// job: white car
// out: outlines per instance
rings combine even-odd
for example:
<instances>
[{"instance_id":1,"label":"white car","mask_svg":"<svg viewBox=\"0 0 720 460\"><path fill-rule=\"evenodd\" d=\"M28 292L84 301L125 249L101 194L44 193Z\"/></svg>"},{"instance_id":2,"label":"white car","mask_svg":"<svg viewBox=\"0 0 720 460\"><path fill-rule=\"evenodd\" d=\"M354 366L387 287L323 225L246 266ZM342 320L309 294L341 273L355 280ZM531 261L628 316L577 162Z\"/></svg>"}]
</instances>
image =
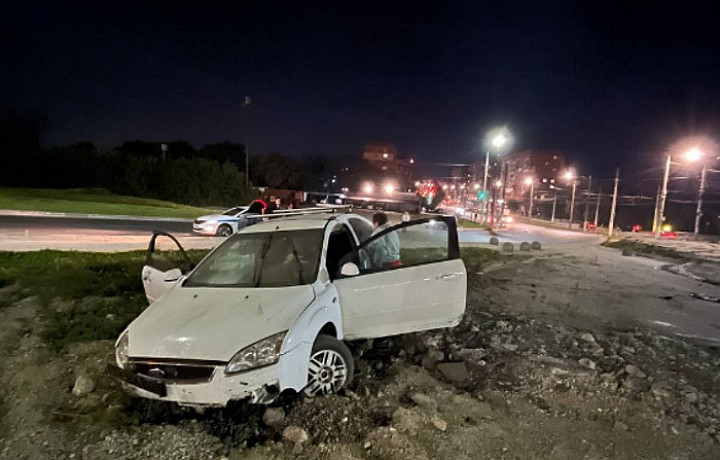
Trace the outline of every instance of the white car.
<instances>
[{"instance_id":1,"label":"white car","mask_svg":"<svg viewBox=\"0 0 720 460\"><path fill-rule=\"evenodd\" d=\"M371 236L373 228L369 220L354 214L325 214L285 217L248 226L222 243L194 268L175 238L157 231L151 239L141 277L150 306L127 327L116 342L116 362L108 369L132 394L196 407L223 406L234 399L253 403L269 403L287 389L311 396L334 393L351 382L354 370L353 358L344 341L394 335L458 325L465 311L467 276L459 251L455 219L448 215L402 223ZM371 259L390 240L399 244L400 260L381 266L373 266ZM178 250L165 253L158 251L159 238L171 238Z\"/></svg>"},{"instance_id":2,"label":"white car","mask_svg":"<svg viewBox=\"0 0 720 460\"><path fill-rule=\"evenodd\" d=\"M193 223L193 232L205 235L209 235L226 237L236 233L247 225L248 222L246 216L249 208L246 206L239 206L227 210L220 214L202 216L196 219Z\"/></svg>"}]
</instances>

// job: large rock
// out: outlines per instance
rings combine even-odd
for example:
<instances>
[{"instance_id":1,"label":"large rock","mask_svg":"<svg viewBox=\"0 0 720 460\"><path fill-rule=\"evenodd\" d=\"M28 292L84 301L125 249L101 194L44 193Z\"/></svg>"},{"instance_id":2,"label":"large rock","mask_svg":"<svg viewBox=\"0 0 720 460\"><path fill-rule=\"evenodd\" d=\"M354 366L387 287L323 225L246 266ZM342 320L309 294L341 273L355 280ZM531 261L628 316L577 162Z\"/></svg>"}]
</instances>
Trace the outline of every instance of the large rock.
<instances>
[{"instance_id":1,"label":"large rock","mask_svg":"<svg viewBox=\"0 0 720 460\"><path fill-rule=\"evenodd\" d=\"M265 424L270 427L279 427L283 425L285 420L285 414L282 408L268 407L265 411L263 415L262 419Z\"/></svg>"},{"instance_id":2,"label":"large rock","mask_svg":"<svg viewBox=\"0 0 720 460\"><path fill-rule=\"evenodd\" d=\"M301 444L307 441L309 437L307 433L304 429L300 427L295 425L291 425L284 429L282 436L285 439L295 444Z\"/></svg>"},{"instance_id":3,"label":"large rock","mask_svg":"<svg viewBox=\"0 0 720 460\"><path fill-rule=\"evenodd\" d=\"M433 411L437 409L437 403L434 399L427 395L420 393L414 393L409 396L409 399L415 403L419 407L423 409Z\"/></svg>"},{"instance_id":4,"label":"large rock","mask_svg":"<svg viewBox=\"0 0 720 460\"><path fill-rule=\"evenodd\" d=\"M638 378L634 377L629 377L625 382L624 386L629 389L635 391L642 392L649 391L651 384L645 379Z\"/></svg>"},{"instance_id":5,"label":"large rock","mask_svg":"<svg viewBox=\"0 0 720 460\"><path fill-rule=\"evenodd\" d=\"M468 371L464 362L453 362L451 363L440 363L437 365L437 369L445 379L455 384L462 385L469 384L470 378Z\"/></svg>"},{"instance_id":6,"label":"large rock","mask_svg":"<svg viewBox=\"0 0 720 460\"><path fill-rule=\"evenodd\" d=\"M89 376L82 374L77 377L74 385L72 390L72 394L77 397L82 397L94 391L95 387L95 383Z\"/></svg>"},{"instance_id":7,"label":"large rock","mask_svg":"<svg viewBox=\"0 0 720 460\"><path fill-rule=\"evenodd\" d=\"M587 369L592 370L596 369L596 365L594 361L593 361L588 358L582 358L578 360L578 363L583 367Z\"/></svg>"}]
</instances>

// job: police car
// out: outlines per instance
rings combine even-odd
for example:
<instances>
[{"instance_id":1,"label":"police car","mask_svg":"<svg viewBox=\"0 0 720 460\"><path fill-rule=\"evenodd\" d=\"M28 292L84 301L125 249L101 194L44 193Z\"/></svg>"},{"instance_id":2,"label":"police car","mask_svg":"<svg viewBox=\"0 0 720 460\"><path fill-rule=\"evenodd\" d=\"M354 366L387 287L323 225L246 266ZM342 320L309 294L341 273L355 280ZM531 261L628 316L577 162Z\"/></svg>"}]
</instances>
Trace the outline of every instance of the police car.
<instances>
[{"instance_id":1,"label":"police car","mask_svg":"<svg viewBox=\"0 0 720 460\"><path fill-rule=\"evenodd\" d=\"M220 214L202 216L196 219L193 224L193 232L199 234L226 237L231 235L246 227L248 222L247 218L249 207L245 206L239 206L227 210Z\"/></svg>"}]
</instances>

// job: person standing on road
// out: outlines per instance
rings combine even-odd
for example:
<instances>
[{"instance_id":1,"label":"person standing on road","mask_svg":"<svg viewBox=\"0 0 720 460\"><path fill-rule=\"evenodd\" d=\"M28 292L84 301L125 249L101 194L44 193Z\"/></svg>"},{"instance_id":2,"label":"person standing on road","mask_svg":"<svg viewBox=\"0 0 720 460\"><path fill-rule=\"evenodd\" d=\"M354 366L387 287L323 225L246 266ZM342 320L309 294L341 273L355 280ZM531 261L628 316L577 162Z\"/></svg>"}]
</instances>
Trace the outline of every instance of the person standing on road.
<instances>
[{"instance_id":1,"label":"person standing on road","mask_svg":"<svg viewBox=\"0 0 720 460\"><path fill-rule=\"evenodd\" d=\"M400 243L398 235L394 232L389 232L374 241L368 245L368 249L371 259L371 265L373 269L384 268L392 268L401 266L400 253ZM372 219L374 228L371 237L376 235L391 227L386 214L382 212L378 212L373 215Z\"/></svg>"}]
</instances>

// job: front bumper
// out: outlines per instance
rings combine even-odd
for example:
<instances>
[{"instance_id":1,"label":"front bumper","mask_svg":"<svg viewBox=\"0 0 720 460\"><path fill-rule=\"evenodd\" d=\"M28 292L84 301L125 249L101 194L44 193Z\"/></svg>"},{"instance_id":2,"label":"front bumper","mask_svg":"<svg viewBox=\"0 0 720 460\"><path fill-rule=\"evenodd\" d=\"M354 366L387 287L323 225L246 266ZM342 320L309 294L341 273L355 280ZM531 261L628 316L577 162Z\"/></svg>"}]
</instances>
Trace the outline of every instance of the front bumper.
<instances>
[{"instance_id":1,"label":"front bumper","mask_svg":"<svg viewBox=\"0 0 720 460\"><path fill-rule=\"evenodd\" d=\"M225 374L223 366L216 366L211 380L203 383L173 383L126 371L113 364L108 364L108 372L110 376L120 381L126 391L137 396L152 399L177 403L181 405L211 407L224 407L232 400L246 400L250 403L262 404L272 402L279 392L279 378L278 374L279 364L273 365L258 369L231 375Z\"/></svg>"},{"instance_id":2,"label":"front bumper","mask_svg":"<svg viewBox=\"0 0 720 460\"><path fill-rule=\"evenodd\" d=\"M217 231L218 225L217 223L213 224L203 223L197 224L199 223L193 223L193 232L203 235L215 235Z\"/></svg>"}]
</instances>

